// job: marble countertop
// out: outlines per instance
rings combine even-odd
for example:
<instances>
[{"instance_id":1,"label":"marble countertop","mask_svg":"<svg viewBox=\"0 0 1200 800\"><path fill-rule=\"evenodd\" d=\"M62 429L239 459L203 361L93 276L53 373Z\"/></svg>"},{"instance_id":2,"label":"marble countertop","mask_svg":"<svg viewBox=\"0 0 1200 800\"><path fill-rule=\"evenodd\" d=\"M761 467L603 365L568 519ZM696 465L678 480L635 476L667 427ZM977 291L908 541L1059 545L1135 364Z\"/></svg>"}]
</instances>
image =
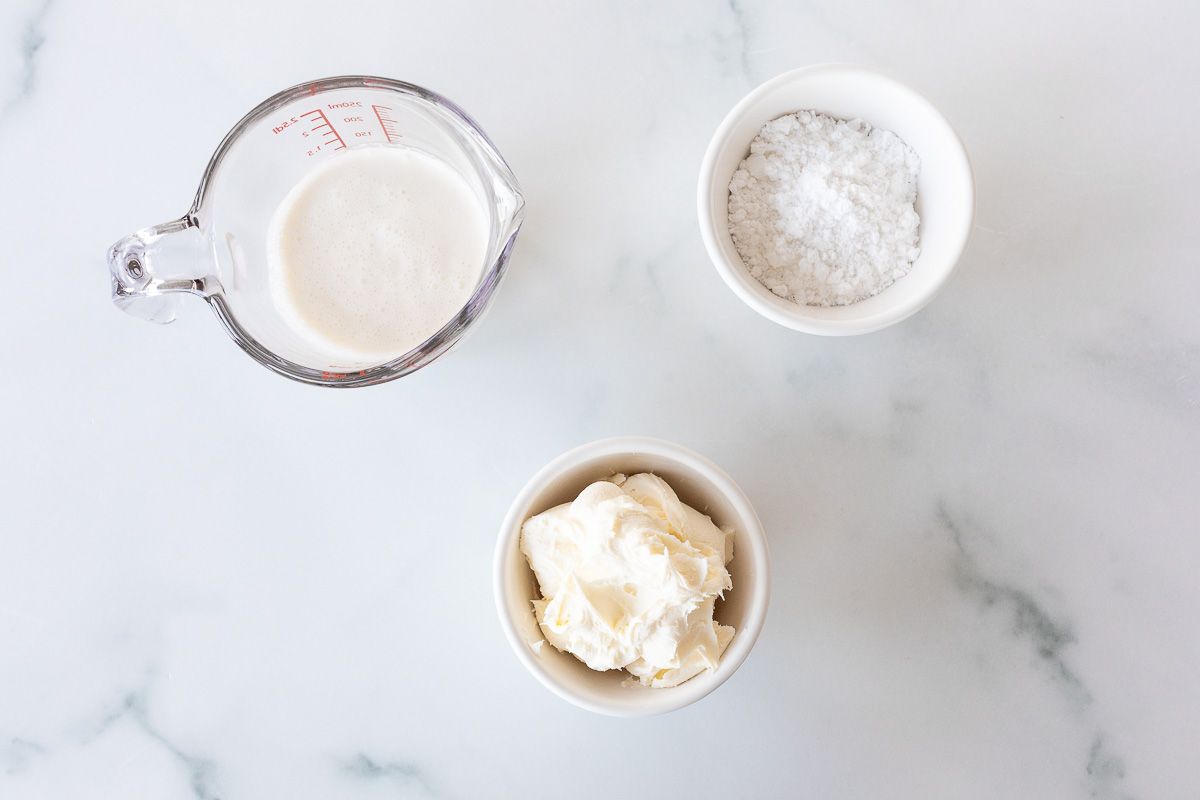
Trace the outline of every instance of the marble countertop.
<instances>
[{"instance_id":1,"label":"marble countertop","mask_svg":"<svg viewBox=\"0 0 1200 800\"><path fill-rule=\"evenodd\" d=\"M1200 228L1197 213L1200 54L1195 3L832 3L300 3L12 0L0 8L0 191L9 299L0 318L5 374L0 403L0 797L67 799L798 797L802 798L1200 798L1200 480ZM240 353L197 300L169 327L142 324L112 308L103 253L118 237L186 210L209 153L236 118L279 87L348 71L398 77L439 90L471 111L497 142L524 186L529 210L509 276L488 319L452 357L395 384L350 392L316 390L278 378ZM492 608L490 568L496 529L514 493L549 458L588 439L627 433L658 435L701 451L728 470L753 500L770 536L775 583L767 625L749 661L715 694L680 712L643 720L608 719L575 709L541 688L510 653ZM957 126L973 158L979 196L975 236L952 284L919 316L878 334L838 340L794 334L755 315L726 289L706 257L695 222L694 185L700 157L720 118L752 86L791 67L830 60L866 63L913 84Z\"/></svg>"}]
</instances>

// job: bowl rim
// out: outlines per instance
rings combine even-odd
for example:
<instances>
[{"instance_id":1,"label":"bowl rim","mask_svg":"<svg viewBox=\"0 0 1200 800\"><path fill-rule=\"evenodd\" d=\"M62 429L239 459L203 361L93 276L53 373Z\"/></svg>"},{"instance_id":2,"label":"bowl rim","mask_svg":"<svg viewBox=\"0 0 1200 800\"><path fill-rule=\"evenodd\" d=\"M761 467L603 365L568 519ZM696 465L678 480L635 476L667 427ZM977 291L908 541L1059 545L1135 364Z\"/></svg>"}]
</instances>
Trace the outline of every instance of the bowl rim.
<instances>
[{"instance_id":1,"label":"bowl rim","mask_svg":"<svg viewBox=\"0 0 1200 800\"><path fill-rule=\"evenodd\" d=\"M730 476L708 459L685 447L662 439L640 436L619 436L591 441L560 454L535 473L515 497L501 525L493 558L493 597L504 634L517 658L539 682L557 696L580 708L609 716L638 717L665 713L682 708L705 697L725 682L747 658L758 638L764 624L770 596L770 566L765 531L750 501ZM532 653L517 630L507 602L508 574L506 563L512 548L519 546L519 536L529 502L553 477L576 465L599 457L648 454L671 460L703 477L733 506L745 530L739 527L734 556L749 549L756 567L754 582L744 590L750 592L745 618L714 671L703 680L692 679L674 687L649 691L641 695L647 701L633 706L614 706L585 695L549 673Z\"/></svg>"},{"instance_id":2,"label":"bowl rim","mask_svg":"<svg viewBox=\"0 0 1200 800\"><path fill-rule=\"evenodd\" d=\"M764 317L787 328L810 334L836 336L871 333L905 320L925 307L942 289L956 270L969 241L974 225L976 200L973 170L964 144L954 128L934 104L910 86L880 71L856 64L828 62L794 68L770 78L750 91L726 114L711 138L702 159L697 186L698 221L705 247L712 262L725 283L746 305ZM714 190L712 186L718 152L726 145L731 132L752 105L780 88L799 79L838 74L857 74L888 85L908 102L923 107L943 127L957 147L941 156L958 162L957 171L966 183L968 199L966 222L953 243L953 258L941 270L941 275L927 290L911 299L860 319L842 320L821 319L807 314L804 306L784 309L767 301L749 282L755 282L741 262L731 263L720 248L716 227L719 223L710 212Z\"/></svg>"}]
</instances>

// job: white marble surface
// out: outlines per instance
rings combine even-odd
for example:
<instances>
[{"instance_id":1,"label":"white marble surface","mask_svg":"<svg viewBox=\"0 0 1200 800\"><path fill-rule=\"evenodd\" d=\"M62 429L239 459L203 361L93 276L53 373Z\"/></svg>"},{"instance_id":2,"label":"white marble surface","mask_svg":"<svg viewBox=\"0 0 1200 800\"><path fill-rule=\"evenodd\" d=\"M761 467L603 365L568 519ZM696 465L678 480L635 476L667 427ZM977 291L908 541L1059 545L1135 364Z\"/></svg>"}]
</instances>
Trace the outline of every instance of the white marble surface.
<instances>
[{"instance_id":1,"label":"white marble surface","mask_svg":"<svg viewBox=\"0 0 1200 800\"><path fill-rule=\"evenodd\" d=\"M1200 586L1200 420L1197 209L1200 60L1195 3L916 3L422 4L9 0L0 7L0 175L7 300L0 322L5 374L0 401L0 798L479 798L483 797L1200 798ZM394 384L347 393L288 383L241 355L198 300L165 329L124 316L110 305L103 252L117 237L184 211L212 147L242 113L276 89L310 78L356 71L398 77L438 89L471 110L495 139L527 190L528 217L507 282L483 327L450 359ZM597 717L555 699L522 670L500 633L490 595L494 532L512 496L534 470L562 450L595 437L625 433L655 434L699 449L729 470L755 502L770 534L776 585L766 629L748 663L712 697L675 714L635 722ZM693 183L706 140L728 108L756 83L788 68L832 59L874 65L922 89L959 129L976 164L979 226L959 274L920 316L879 334L835 341L791 333L756 316L732 297L706 259L694 220Z\"/></svg>"}]
</instances>

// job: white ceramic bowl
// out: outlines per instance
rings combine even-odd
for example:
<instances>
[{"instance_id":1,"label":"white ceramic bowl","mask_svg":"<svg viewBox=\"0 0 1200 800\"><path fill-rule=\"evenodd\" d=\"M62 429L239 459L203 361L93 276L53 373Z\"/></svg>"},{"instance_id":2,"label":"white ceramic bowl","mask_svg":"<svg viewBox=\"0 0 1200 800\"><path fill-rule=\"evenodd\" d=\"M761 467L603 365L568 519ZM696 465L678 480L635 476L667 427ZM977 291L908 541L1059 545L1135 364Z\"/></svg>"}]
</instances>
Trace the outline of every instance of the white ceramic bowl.
<instances>
[{"instance_id":1,"label":"white ceramic bowl","mask_svg":"<svg viewBox=\"0 0 1200 800\"><path fill-rule=\"evenodd\" d=\"M531 673L552 692L581 708L608 715L629 717L651 715L675 710L701 699L727 680L747 657L762 628L769 600L768 548L762 526L748 500L731 478L708 460L681 446L652 438L622 437L591 442L559 456L537 473L516 497L501 527L494 562L494 596L502 627L516 655ZM536 579L520 549L520 528L526 519L559 504L573 500L586 485L616 473L653 472L668 482L682 501L711 516L717 524L734 528L733 558L728 565L734 586L716 606L716 619L737 629L717 668L669 689L621 685L628 674L623 670L595 672L569 654L559 652L543 638L530 603L539 596ZM531 645L543 641L538 653Z\"/></svg>"},{"instance_id":2,"label":"white ceramic bowl","mask_svg":"<svg viewBox=\"0 0 1200 800\"><path fill-rule=\"evenodd\" d=\"M703 160L698 185L698 209L701 232L710 257L728 286L747 304L762 315L786 327L813 334L842 335L869 333L903 320L923 308L948 279L968 241L974 217L974 184L967 152L951 126L929 101L907 86L877 72L856 66L830 64L811 66L784 73L756 88L732 109L714 134ZM909 274L875 296L848 306L826 307L799 305L776 296L750 276L734 246L727 227L728 185L737 165L748 155L750 143L765 122L798 110L815 110L840 118L861 118L874 126L894 131L916 151L921 160L916 205L920 217L920 255Z\"/></svg>"}]
</instances>

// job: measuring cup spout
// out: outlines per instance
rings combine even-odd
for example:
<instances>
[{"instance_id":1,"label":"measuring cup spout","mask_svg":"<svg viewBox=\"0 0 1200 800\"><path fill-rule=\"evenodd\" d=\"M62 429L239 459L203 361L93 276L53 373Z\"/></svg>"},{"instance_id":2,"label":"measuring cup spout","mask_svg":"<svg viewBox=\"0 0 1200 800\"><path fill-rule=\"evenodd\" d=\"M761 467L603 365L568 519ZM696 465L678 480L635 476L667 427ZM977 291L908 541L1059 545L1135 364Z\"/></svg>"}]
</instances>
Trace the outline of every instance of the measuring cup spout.
<instances>
[{"instance_id":1,"label":"measuring cup spout","mask_svg":"<svg viewBox=\"0 0 1200 800\"><path fill-rule=\"evenodd\" d=\"M212 266L203 258L202 235L196 223L189 215L173 221L141 230L123 238L111 247L108 254L108 264L112 281L112 300L118 307L134 316L153 322L164 324L175 320L179 297L183 293L208 296L218 289L215 277L206 274Z\"/></svg>"}]
</instances>

